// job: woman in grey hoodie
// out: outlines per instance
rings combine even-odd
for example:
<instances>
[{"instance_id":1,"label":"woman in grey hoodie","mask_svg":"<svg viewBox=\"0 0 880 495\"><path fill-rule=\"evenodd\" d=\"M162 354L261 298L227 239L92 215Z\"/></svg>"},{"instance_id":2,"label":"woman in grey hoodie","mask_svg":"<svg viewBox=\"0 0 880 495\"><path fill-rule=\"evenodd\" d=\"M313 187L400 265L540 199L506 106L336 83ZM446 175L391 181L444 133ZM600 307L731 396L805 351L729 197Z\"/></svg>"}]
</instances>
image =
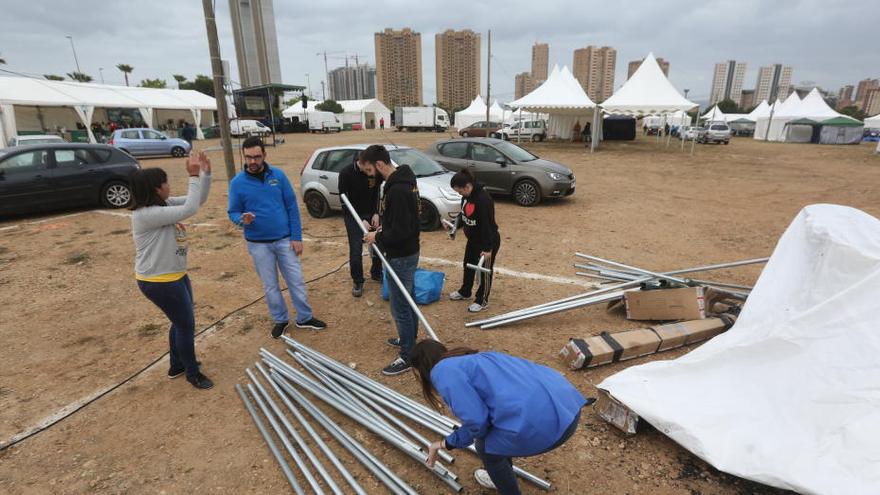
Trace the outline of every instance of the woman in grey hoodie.
<instances>
[{"instance_id":1,"label":"woman in grey hoodie","mask_svg":"<svg viewBox=\"0 0 880 495\"><path fill-rule=\"evenodd\" d=\"M169 334L170 358L169 378L175 378L185 373L188 382L198 389L209 389L213 387L213 382L200 372L194 346L195 326L191 283L186 272L188 246L185 226L180 222L194 215L207 199L211 182L211 164L205 152L191 153L185 164L189 176L187 196L171 197L167 174L160 168L149 168L136 171L131 178L133 194L132 232L136 249L135 274L139 288L145 296L165 313L171 323Z\"/></svg>"}]
</instances>

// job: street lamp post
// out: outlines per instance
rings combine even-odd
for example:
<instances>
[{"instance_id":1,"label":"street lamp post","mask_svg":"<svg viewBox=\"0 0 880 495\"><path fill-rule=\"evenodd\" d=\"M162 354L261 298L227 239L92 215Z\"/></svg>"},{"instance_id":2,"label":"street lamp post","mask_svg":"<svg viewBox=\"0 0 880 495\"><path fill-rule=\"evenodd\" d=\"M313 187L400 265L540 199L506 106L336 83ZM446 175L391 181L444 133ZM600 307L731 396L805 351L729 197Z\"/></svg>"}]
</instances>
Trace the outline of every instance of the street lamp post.
<instances>
[{"instance_id":1,"label":"street lamp post","mask_svg":"<svg viewBox=\"0 0 880 495\"><path fill-rule=\"evenodd\" d=\"M70 34L65 37L70 40L70 42L74 57L77 70L77 72L81 72L77 56L75 49L73 38Z\"/></svg>"},{"instance_id":2,"label":"street lamp post","mask_svg":"<svg viewBox=\"0 0 880 495\"><path fill-rule=\"evenodd\" d=\"M103 71L103 67L99 68L99 72L102 85L103 83L104 85Z\"/></svg>"}]
</instances>

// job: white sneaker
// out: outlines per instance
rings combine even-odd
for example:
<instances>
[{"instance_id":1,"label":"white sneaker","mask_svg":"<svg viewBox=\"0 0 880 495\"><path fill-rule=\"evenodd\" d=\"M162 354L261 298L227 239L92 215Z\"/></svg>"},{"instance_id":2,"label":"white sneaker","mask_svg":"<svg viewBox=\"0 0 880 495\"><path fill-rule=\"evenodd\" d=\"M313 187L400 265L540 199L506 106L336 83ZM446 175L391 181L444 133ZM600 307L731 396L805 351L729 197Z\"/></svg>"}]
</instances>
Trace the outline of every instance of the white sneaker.
<instances>
[{"instance_id":1,"label":"white sneaker","mask_svg":"<svg viewBox=\"0 0 880 495\"><path fill-rule=\"evenodd\" d=\"M481 311L488 305L482 305L477 303L473 303L468 307L468 311L472 313L476 313Z\"/></svg>"},{"instance_id":2,"label":"white sneaker","mask_svg":"<svg viewBox=\"0 0 880 495\"><path fill-rule=\"evenodd\" d=\"M486 469L479 469L474 472L474 476L476 480L479 484L485 488L496 490L496 487L492 481Z\"/></svg>"},{"instance_id":3,"label":"white sneaker","mask_svg":"<svg viewBox=\"0 0 880 495\"><path fill-rule=\"evenodd\" d=\"M463 300L464 298L457 290L449 294L449 299L457 301L458 300Z\"/></svg>"}]
</instances>

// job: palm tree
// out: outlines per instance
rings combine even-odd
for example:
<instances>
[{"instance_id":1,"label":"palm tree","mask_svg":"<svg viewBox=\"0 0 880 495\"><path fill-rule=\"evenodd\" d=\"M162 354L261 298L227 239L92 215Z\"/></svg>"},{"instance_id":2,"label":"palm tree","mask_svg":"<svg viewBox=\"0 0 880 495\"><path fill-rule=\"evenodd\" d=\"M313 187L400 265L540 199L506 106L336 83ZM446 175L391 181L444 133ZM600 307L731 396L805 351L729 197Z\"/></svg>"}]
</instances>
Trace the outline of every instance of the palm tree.
<instances>
[{"instance_id":1,"label":"palm tree","mask_svg":"<svg viewBox=\"0 0 880 495\"><path fill-rule=\"evenodd\" d=\"M50 74L45 74L44 77L45 79L53 81L63 81L64 77L56 75Z\"/></svg>"},{"instance_id":2,"label":"palm tree","mask_svg":"<svg viewBox=\"0 0 880 495\"><path fill-rule=\"evenodd\" d=\"M176 74L172 77L177 81L178 87L178 89L181 89L181 84L185 82L187 78L182 75Z\"/></svg>"},{"instance_id":3,"label":"palm tree","mask_svg":"<svg viewBox=\"0 0 880 495\"><path fill-rule=\"evenodd\" d=\"M128 74L132 73L134 68L132 66L125 64L119 64L116 66L118 70L122 71L124 73L126 86L129 86L129 83Z\"/></svg>"},{"instance_id":4,"label":"palm tree","mask_svg":"<svg viewBox=\"0 0 880 495\"><path fill-rule=\"evenodd\" d=\"M1 58L0 59L0 65L5 65L6 63L5 59Z\"/></svg>"},{"instance_id":5,"label":"palm tree","mask_svg":"<svg viewBox=\"0 0 880 495\"><path fill-rule=\"evenodd\" d=\"M74 71L76 72L68 73L67 72L67 76L71 79L80 82L87 83L93 81L92 77L84 73Z\"/></svg>"}]
</instances>

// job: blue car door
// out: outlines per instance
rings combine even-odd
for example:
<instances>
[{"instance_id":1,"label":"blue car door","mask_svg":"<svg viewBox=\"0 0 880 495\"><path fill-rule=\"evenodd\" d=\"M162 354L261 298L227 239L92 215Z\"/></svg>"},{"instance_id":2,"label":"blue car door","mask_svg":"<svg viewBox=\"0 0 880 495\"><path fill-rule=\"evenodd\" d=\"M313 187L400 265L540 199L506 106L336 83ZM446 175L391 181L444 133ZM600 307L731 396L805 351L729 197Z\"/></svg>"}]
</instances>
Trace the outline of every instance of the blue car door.
<instances>
[{"instance_id":1,"label":"blue car door","mask_svg":"<svg viewBox=\"0 0 880 495\"><path fill-rule=\"evenodd\" d=\"M116 144L116 146L128 151L132 155L141 155L145 154L142 143L139 130L133 129L128 129L120 132L120 142Z\"/></svg>"},{"instance_id":2,"label":"blue car door","mask_svg":"<svg viewBox=\"0 0 880 495\"><path fill-rule=\"evenodd\" d=\"M157 131L150 129L141 130L142 142L145 152L143 153L150 155L159 155L170 154L170 150L167 145L167 138L162 134Z\"/></svg>"}]
</instances>

